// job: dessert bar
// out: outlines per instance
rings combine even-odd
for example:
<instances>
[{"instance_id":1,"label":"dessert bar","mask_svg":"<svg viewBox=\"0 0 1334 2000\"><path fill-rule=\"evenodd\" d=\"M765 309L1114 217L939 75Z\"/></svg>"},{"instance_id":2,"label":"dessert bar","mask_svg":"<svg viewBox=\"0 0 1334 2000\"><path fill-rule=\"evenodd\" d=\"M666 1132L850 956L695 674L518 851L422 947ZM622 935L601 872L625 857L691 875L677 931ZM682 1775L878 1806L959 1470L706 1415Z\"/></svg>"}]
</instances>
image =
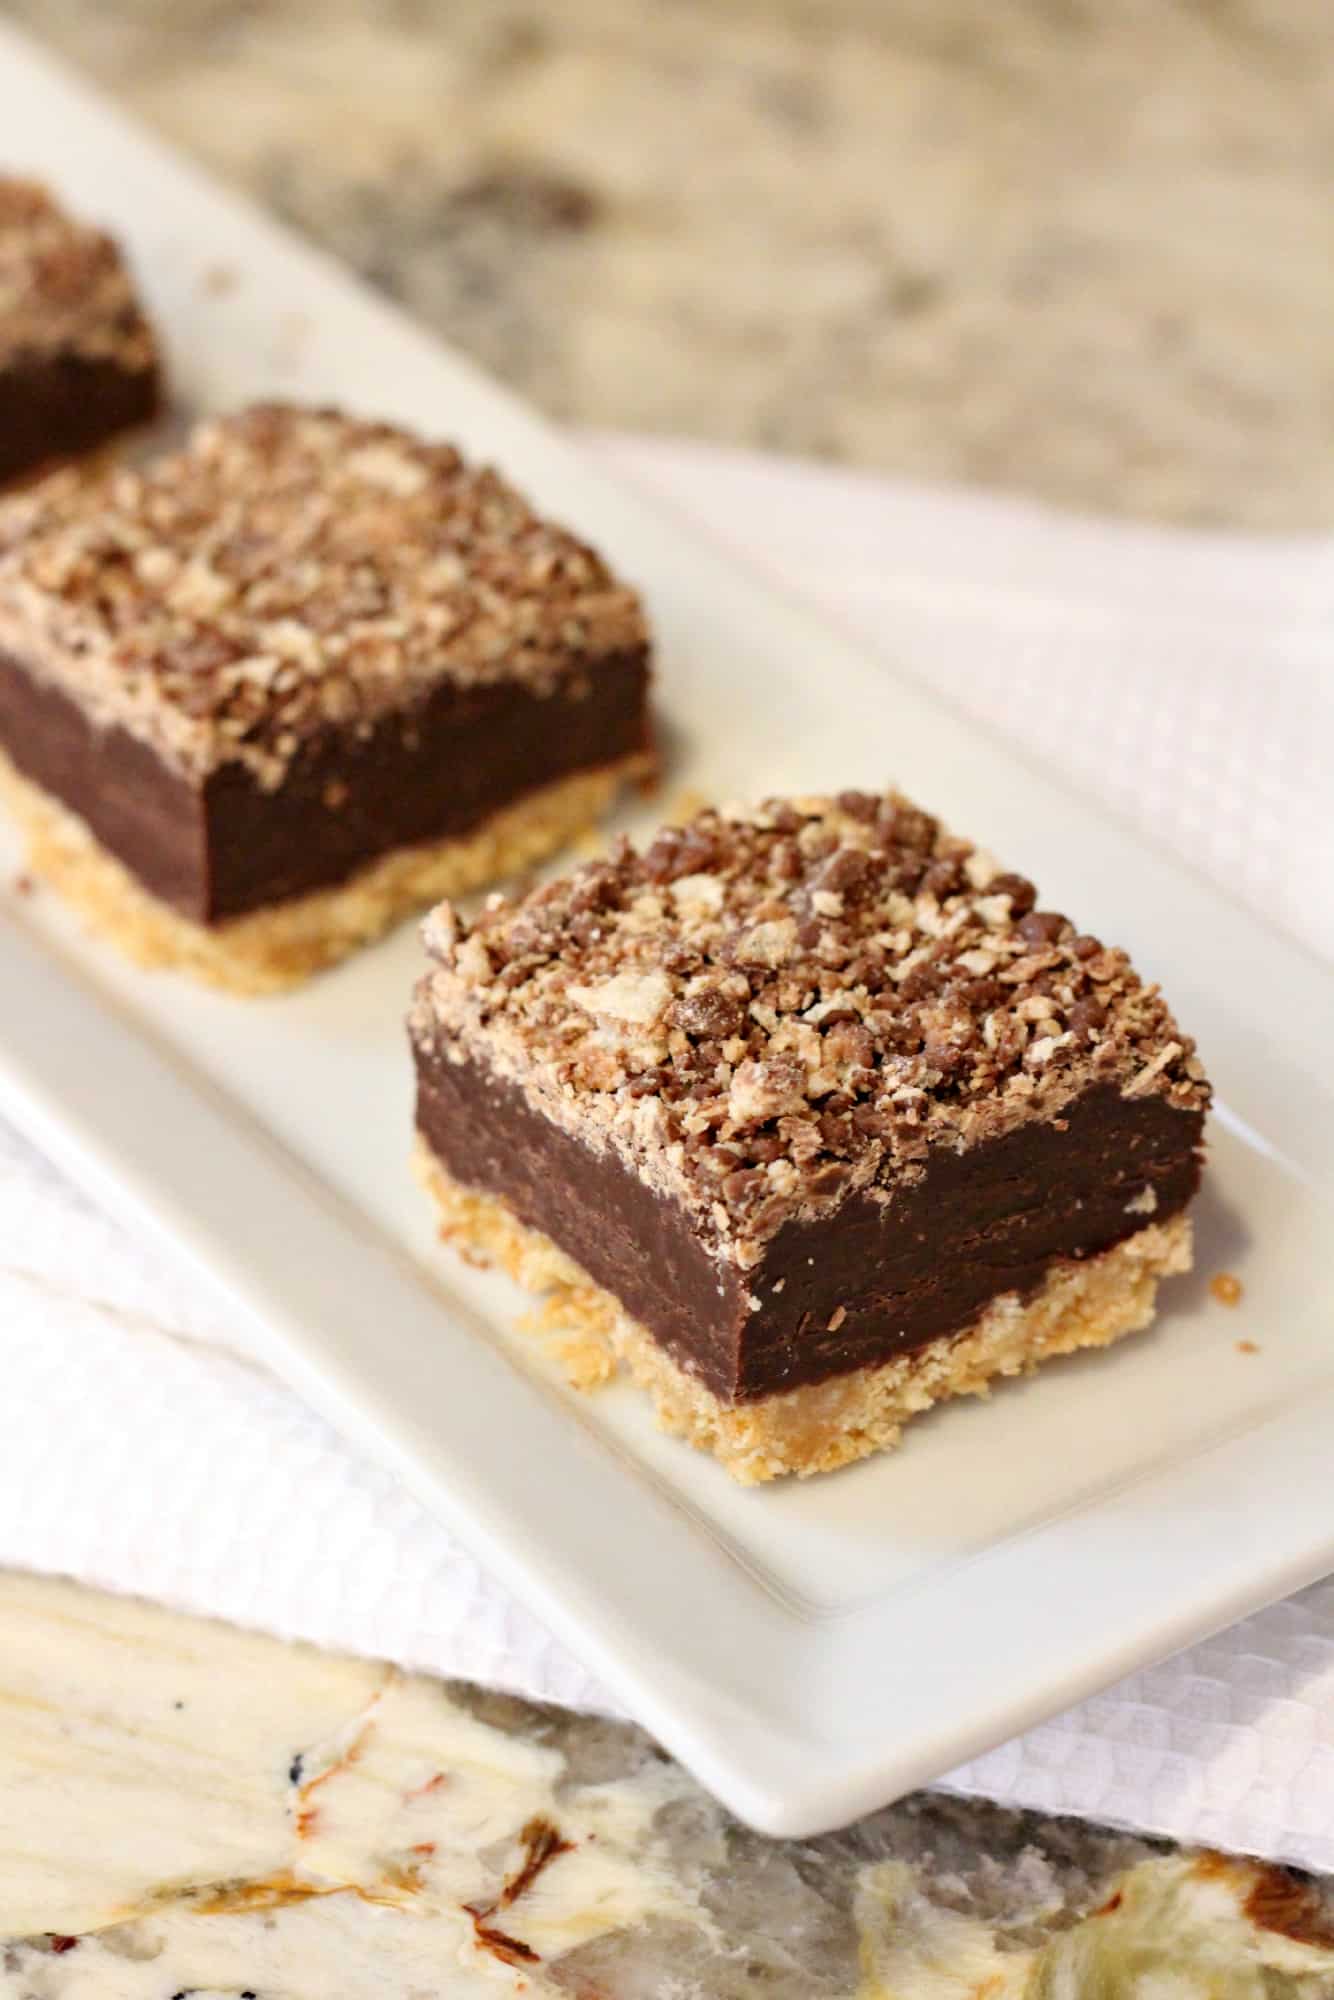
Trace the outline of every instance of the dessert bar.
<instances>
[{"instance_id":1,"label":"dessert bar","mask_svg":"<svg viewBox=\"0 0 1334 2000\"><path fill-rule=\"evenodd\" d=\"M0 176L0 481L9 481L47 463L87 453L123 431L147 423L156 415L162 395L158 345L141 309L123 257L113 239L68 217L40 184Z\"/></svg>"},{"instance_id":2,"label":"dessert bar","mask_svg":"<svg viewBox=\"0 0 1334 2000\"><path fill-rule=\"evenodd\" d=\"M1198 1186L1208 1087L1191 1042L1125 956L1036 902L1035 888L898 795L843 794L713 812L514 900L494 896L470 924L446 904L426 921L430 961L410 1016L418 1079L418 1162L448 1236L554 1298L552 1311L594 1350L610 1350L652 1394L661 1423L716 1454L741 1481L829 1470L894 1443L914 1412L1073 1349L1103 1345L1150 1323L1159 1279L1190 1267L1188 1205Z\"/></svg>"},{"instance_id":3,"label":"dessert bar","mask_svg":"<svg viewBox=\"0 0 1334 2000\"><path fill-rule=\"evenodd\" d=\"M93 480L60 473L0 503L0 779L30 832L32 864L140 962L174 964L239 991L287 985L373 938L406 912L530 864L594 821L624 780L650 772L648 635L638 601L577 538L545 522L493 471L469 467L454 449L328 411L265 405L197 428L185 448L142 470L115 470Z\"/></svg>"}]
</instances>

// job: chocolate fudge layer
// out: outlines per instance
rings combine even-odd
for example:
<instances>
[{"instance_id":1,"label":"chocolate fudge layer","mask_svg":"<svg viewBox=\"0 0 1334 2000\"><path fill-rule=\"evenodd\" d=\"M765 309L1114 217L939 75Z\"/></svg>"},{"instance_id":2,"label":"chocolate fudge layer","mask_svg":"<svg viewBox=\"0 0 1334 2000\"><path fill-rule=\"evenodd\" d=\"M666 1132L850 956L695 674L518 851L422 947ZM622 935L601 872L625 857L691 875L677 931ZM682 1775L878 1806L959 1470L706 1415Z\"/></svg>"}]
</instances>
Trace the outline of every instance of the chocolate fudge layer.
<instances>
[{"instance_id":1,"label":"chocolate fudge layer","mask_svg":"<svg viewBox=\"0 0 1334 2000\"><path fill-rule=\"evenodd\" d=\"M124 259L111 237L68 218L42 187L30 181L0 178L0 483L44 464L88 452L124 430L147 423L157 414L161 396L161 369L156 341L140 307Z\"/></svg>"},{"instance_id":2,"label":"chocolate fudge layer","mask_svg":"<svg viewBox=\"0 0 1334 2000\"><path fill-rule=\"evenodd\" d=\"M1157 1277L1188 1263L1187 1204L1198 1186L1208 1089L1190 1043L1123 955L1035 906L1035 890L902 799L849 794L701 818L514 902L494 900L470 928L446 907L427 923L433 963L412 1012L424 1170L450 1228L580 1310L655 1392L661 1414L747 1478L823 1469L892 1441L911 1410L1073 1346L1099 1344L1148 1321Z\"/></svg>"},{"instance_id":3,"label":"chocolate fudge layer","mask_svg":"<svg viewBox=\"0 0 1334 2000\"><path fill-rule=\"evenodd\" d=\"M468 467L453 449L327 412L268 406L198 429L185 449L142 471L56 477L0 506L0 738L22 806L59 804L71 824L47 826L36 855L139 956L174 959L233 984L272 984L326 963L411 908L540 857L599 811L622 778L649 769L648 640L639 603L576 538L544 522L493 472Z\"/></svg>"}]
</instances>

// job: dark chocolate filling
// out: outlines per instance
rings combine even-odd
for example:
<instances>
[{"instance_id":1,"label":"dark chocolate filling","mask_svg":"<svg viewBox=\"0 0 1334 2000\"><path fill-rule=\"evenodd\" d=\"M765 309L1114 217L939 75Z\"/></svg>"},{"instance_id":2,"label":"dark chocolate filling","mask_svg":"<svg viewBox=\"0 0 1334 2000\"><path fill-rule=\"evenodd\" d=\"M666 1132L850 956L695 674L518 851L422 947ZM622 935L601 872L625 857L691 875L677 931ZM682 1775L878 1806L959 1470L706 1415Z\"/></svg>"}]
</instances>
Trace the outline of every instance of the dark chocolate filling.
<instances>
[{"instance_id":1,"label":"dark chocolate filling","mask_svg":"<svg viewBox=\"0 0 1334 2000\"><path fill-rule=\"evenodd\" d=\"M1184 1207L1198 1187L1203 1113L1177 1111L1158 1096L1125 1099L1112 1085L1094 1085L1064 1110L1062 1126L1038 1121L960 1153L936 1149L917 1183L899 1186L886 1204L856 1195L825 1220L785 1225L747 1279L708 1257L683 1208L649 1189L611 1150L598 1154L535 1113L519 1090L471 1062L455 1063L418 1047L418 1126L452 1178L503 1200L522 1222L547 1234L623 1305L675 1359L725 1402L744 1402L879 1363L966 1328L991 1299L1010 1291L1029 1297L1056 1263L1095 1255ZM1151 1217L1126 1206L1148 1186L1157 1198ZM761 1308L751 1312L745 1294L754 1290Z\"/></svg>"},{"instance_id":2,"label":"dark chocolate filling","mask_svg":"<svg viewBox=\"0 0 1334 2000\"><path fill-rule=\"evenodd\" d=\"M64 692L29 675L12 657L0 651L0 742L20 772L83 818L105 848L122 860L152 894L193 915L208 874L202 792L158 757L151 747L121 729L97 729Z\"/></svg>"},{"instance_id":3,"label":"dark chocolate filling","mask_svg":"<svg viewBox=\"0 0 1334 2000\"><path fill-rule=\"evenodd\" d=\"M17 359L0 370L0 481L9 480L49 462L82 455L122 431L149 422L158 412L161 390L156 369L127 370L112 359L65 353L43 358Z\"/></svg>"},{"instance_id":4,"label":"dark chocolate filling","mask_svg":"<svg viewBox=\"0 0 1334 2000\"><path fill-rule=\"evenodd\" d=\"M495 812L548 783L647 749L647 657L633 654L599 661L593 671L546 699L510 683L467 691L442 686L415 707L383 718L362 738L343 728L320 731L300 748L280 788L266 792L245 765L229 763L195 786L140 740L119 727L99 728L65 692L36 680L14 658L0 654L0 741L20 771L72 809L147 889L197 922L215 922L344 881L364 864L393 849L466 834Z\"/></svg>"}]
</instances>

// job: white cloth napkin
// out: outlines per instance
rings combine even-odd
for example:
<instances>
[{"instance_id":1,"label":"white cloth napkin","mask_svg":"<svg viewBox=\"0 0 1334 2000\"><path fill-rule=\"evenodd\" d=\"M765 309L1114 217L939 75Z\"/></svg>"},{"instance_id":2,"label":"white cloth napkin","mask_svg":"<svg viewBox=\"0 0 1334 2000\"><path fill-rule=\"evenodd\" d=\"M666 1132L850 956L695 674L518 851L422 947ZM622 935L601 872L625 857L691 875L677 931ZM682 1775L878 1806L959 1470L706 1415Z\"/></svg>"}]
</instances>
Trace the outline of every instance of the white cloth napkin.
<instances>
[{"instance_id":1,"label":"white cloth napkin","mask_svg":"<svg viewBox=\"0 0 1334 2000\"><path fill-rule=\"evenodd\" d=\"M1326 957L1334 958L1334 544L1190 536L1058 517L1015 503L917 488L693 446L604 437L590 447L823 605L988 726L1074 774L1083 788ZM613 1706L597 1684L375 1465L362 1459L244 1352L212 1297L161 1252L115 1226L12 1132L0 1129L0 1563L59 1573L275 1632L590 1709ZM1334 1870L1334 1580L1112 1690L951 1775L960 1790Z\"/></svg>"}]
</instances>

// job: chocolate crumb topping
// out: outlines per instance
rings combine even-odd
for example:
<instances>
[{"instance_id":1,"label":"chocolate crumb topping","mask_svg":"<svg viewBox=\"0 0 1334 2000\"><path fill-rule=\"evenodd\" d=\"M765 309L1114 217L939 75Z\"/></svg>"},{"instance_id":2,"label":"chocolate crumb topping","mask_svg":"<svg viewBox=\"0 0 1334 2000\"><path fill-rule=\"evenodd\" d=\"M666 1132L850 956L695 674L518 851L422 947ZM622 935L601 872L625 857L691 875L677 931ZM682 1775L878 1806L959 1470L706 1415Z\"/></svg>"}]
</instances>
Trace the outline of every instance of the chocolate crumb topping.
<instances>
[{"instance_id":1,"label":"chocolate crumb topping","mask_svg":"<svg viewBox=\"0 0 1334 2000\"><path fill-rule=\"evenodd\" d=\"M67 216L39 183L22 179L0 178L0 369L59 354L112 360L126 372L152 370L158 361L155 341L138 305L131 278L117 245L110 237Z\"/></svg>"},{"instance_id":2,"label":"chocolate crumb topping","mask_svg":"<svg viewBox=\"0 0 1334 2000\"><path fill-rule=\"evenodd\" d=\"M493 895L471 925L444 903L424 926L433 966L419 986L412 1029L420 1043L516 1081L546 1116L595 1147L614 1146L649 1184L685 1202L717 1258L749 1270L785 1221L832 1212L857 1188L884 1194L917 1177L931 1148L962 1151L1034 1120L1055 1120L1082 1091L1103 1084L1198 1114L1210 1100L1203 1069L1156 988L1141 981L1124 953L1083 937L1063 915L1037 909L1034 888L897 793L769 801L756 809L705 810L685 826L665 829L642 854L622 839L609 856L513 900Z\"/></svg>"},{"instance_id":3,"label":"chocolate crumb topping","mask_svg":"<svg viewBox=\"0 0 1334 2000\"><path fill-rule=\"evenodd\" d=\"M60 473L0 505L0 647L71 694L95 719L139 735L192 779L234 762L246 765L265 788L277 789L305 739L333 727L366 734L385 713L414 707L442 683L465 690L507 682L543 696L588 685L602 658L644 651L648 636L638 600L583 542L541 519L493 470L469 466L454 448L331 411L267 404L197 427L186 446L143 470L117 469L93 480Z\"/></svg>"}]
</instances>

